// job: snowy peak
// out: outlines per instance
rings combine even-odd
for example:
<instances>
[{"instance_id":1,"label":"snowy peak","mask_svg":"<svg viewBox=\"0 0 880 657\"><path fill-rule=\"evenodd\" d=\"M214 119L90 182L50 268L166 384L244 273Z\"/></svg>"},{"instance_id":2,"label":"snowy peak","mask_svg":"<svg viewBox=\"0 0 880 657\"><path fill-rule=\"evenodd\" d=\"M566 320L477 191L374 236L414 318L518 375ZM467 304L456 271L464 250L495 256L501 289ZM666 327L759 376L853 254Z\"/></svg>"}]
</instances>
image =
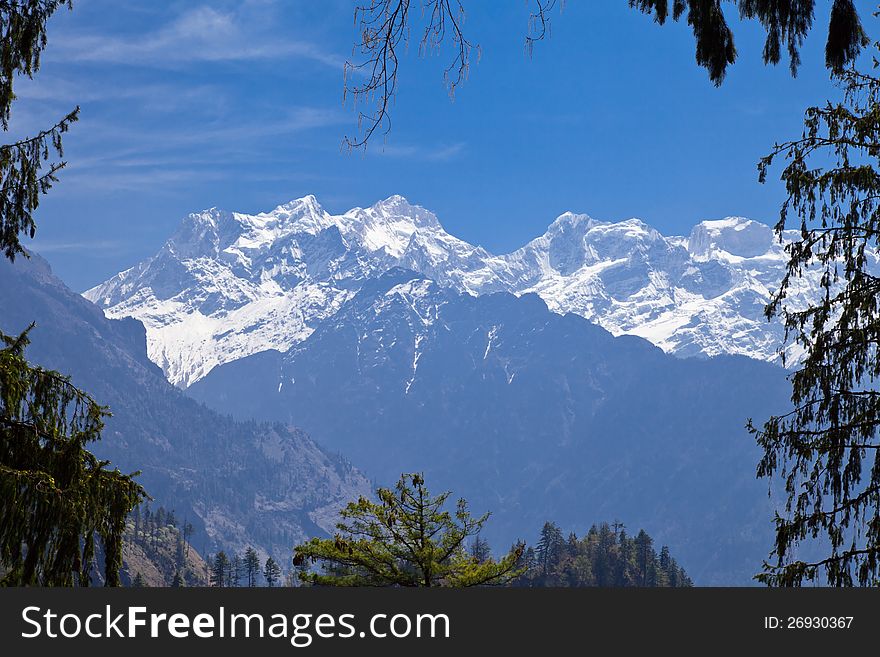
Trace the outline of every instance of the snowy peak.
<instances>
[{"instance_id":1,"label":"snowy peak","mask_svg":"<svg viewBox=\"0 0 880 657\"><path fill-rule=\"evenodd\" d=\"M701 222L695 226L688 239L688 251L696 258L708 258L720 252L743 258L752 258L767 254L774 246L774 234L771 228L765 224L741 217L730 217L725 219Z\"/></svg>"},{"instance_id":2,"label":"snowy peak","mask_svg":"<svg viewBox=\"0 0 880 657\"><path fill-rule=\"evenodd\" d=\"M206 256L214 257L236 239L241 234L241 227L232 213L223 211L215 207L199 212L190 214L182 220L176 231L168 241L165 248L168 252L181 259Z\"/></svg>"},{"instance_id":3,"label":"snowy peak","mask_svg":"<svg viewBox=\"0 0 880 657\"><path fill-rule=\"evenodd\" d=\"M363 249L368 252L383 252L392 257L400 257L413 235L418 232L444 233L436 217L425 209L411 204L401 196L392 196L367 208L355 208L341 215L332 215L325 210L312 194L278 206L273 211L251 215L235 213L233 217L241 228L241 237L235 246L254 250L267 249L277 242L298 235L317 235L328 229L343 236L350 246Z\"/></svg>"},{"instance_id":4,"label":"snowy peak","mask_svg":"<svg viewBox=\"0 0 880 657\"><path fill-rule=\"evenodd\" d=\"M390 257L399 258L403 255L413 235L420 232L446 234L435 215L421 207L412 205L402 196L394 195L367 208L354 208L339 217L339 226L345 235L354 237L363 247L372 252L384 252Z\"/></svg>"},{"instance_id":5,"label":"snowy peak","mask_svg":"<svg viewBox=\"0 0 880 657\"><path fill-rule=\"evenodd\" d=\"M415 228L442 229L435 215L421 206L410 204L407 199L399 195L393 195L385 199L377 202L370 209L376 216L385 218L402 219L413 224Z\"/></svg>"},{"instance_id":6,"label":"snowy peak","mask_svg":"<svg viewBox=\"0 0 880 657\"><path fill-rule=\"evenodd\" d=\"M546 263L549 268L563 275L567 275L576 271L589 262L595 260L596 255L588 243L587 235L598 223L587 215L567 212L558 217L550 226L543 236L529 245L546 259Z\"/></svg>"},{"instance_id":7,"label":"snowy peak","mask_svg":"<svg viewBox=\"0 0 880 657\"><path fill-rule=\"evenodd\" d=\"M586 214L580 214L569 211L566 211L555 219L550 225L544 235L549 238L560 233L578 233L583 234L591 228L599 223Z\"/></svg>"},{"instance_id":8,"label":"snowy peak","mask_svg":"<svg viewBox=\"0 0 880 657\"><path fill-rule=\"evenodd\" d=\"M147 326L149 357L162 367L171 382L186 387L202 377L217 365L268 349L286 350L309 336L319 323L336 312L339 306L367 281L399 265L438 276L456 266L479 267L488 254L446 233L432 213L395 195L366 208L356 208L338 216L328 213L312 195L289 201L268 212L249 214L210 209L188 215L158 254L86 292L84 296L104 307L109 317L135 316Z\"/></svg>"},{"instance_id":9,"label":"snowy peak","mask_svg":"<svg viewBox=\"0 0 880 657\"><path fill-rule=\"evenodd\" d=\"M609 283L615 290L623 284L624 294L628 294L635 277L647 283L652 267L665 268L676 258L673 252L680 251L687 257L675 238L667 238L640 220L635 218L615 223L598 221L586 215L567 212L556 219L544 234L511 254L495 258L492 263L505 282L505 290L517 293L535 292L542 296L551 308L560 312L574 312L593 319L592 306L598 295L607 300L616 293L603 291L602 276L623 276L623 281ZM633 272L622 272L621 267L634 267ZM575 298L580 299L574 307L570 303Z\"/></svg>"},{"instance_id":10,"label":"snowy peak","mask_svg":"<svg viewBox=\"0 0 880 657\"><path fill-rule=\"evenodd\" d=\"M400 257L415 233L445 234L435 215L420 207L412 205L402 196L392 196L367 208L355 208L341 215L330 215L312 194L280 205L270 211L256 214L232 213L213 208L188 215L168 243L168 250L181 259L200 257L217 257L220 251L229 250L242 253L268 251L281 241L288 241L295 236L315 236L329 229L340 234L352 244L369 252L384 252L391 257Z\"/></svg>"},{"instance_id":11,"label":"snowy peak","mask_svg":"<svg viewBox=\"0 0 880 657\"><path fill-rule=\"evenodd\" d=\"M621 239L628 240L653 240L661 237L660 233L638 218L632 218L616 222L599 221L586 214L579 214L568 211L558 216L550 225L542 238L548 240L552 240L562 236L577 239L583 239L588 242L599 239L603 236L614 235Z\"/></svg>"},{"instance_id":12,"label":"snowy peak","mask_svg":"<svg viewBox=\"0 0 880 657\"><path fill-rule=\"evenodd\" d=\"M333 225L334 221L332 216L324 210L312 194L280 205L270 212L253 215L238 215L239 221L250 224L255 229L261 229L267 231L276 231L276 233L303 232L313 234L317 233Z\"/></svg>"},{"instance_id":13,"label":"snowy peak","mask_svg":"<svg viewBox=\"0 0 880 657\"><path fill-rule=\"evenodd\" d=\"M173 383L186 387L205 376L215 366L271 349L284 352L303 341L359 292L389 273L398 277L403 268L436 285L478 296L498 292L539 296L553 312L581 314L616 335L631 334L646 338L666 351L682 356L709 356L729 352L772 361L783 338L780 325L766 322L762 309L784 274L785 254L769 226L740 217L701 222L686 236L665 236L637 218L610 223L572 212L560 214L542 235L510 254L493 255L446 232L434 214L398 195L332 215L311 194L255 215L212 208L187 216L159 253L86 292L85 296L103 307L109 317L135 316L147 327L149 356ZM370 312L383 313L402 304L417 317L425 317L417 297L424 283L398 290ZM807 280L801 293L810 294L819 288L817 282Z\"/></svg>"}]
</instances>

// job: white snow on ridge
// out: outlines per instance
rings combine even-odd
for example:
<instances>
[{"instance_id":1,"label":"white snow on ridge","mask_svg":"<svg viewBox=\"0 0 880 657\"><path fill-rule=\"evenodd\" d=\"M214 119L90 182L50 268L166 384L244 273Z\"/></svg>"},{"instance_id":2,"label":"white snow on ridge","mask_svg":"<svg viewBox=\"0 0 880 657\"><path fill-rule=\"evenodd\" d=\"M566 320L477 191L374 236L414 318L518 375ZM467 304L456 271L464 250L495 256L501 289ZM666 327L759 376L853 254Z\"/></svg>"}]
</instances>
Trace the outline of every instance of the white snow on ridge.
<instances>
[{"instance_id":1,"label":"white snow on ridge","mask_svg":"<svg viewBox=\"0 0 880 657\"><path fill-rule=\"evenodd\" d=\"M397 196L335 216L327 213L311 195L254 215L211 209L189 215L157 254L84 293L111 317L134 316L146 325L149 357L163 369L170 381L185 388L204 376L215 366L268 349L284 351L307 338L320 322L330 317L367 281L397 266L412 269L437 283L475 295L502 291L539 294L554 312L579 314L616 334L636 334L679 356L709 356L730 352L773 361L782 338L781 326L763 318L763 308L784 273L785 253L767 225L739 217L700 222L688 236L665 236L636 218L611 224L569 212L560 215L541 236L508 255L493 255L446 232L432 213ZM409 304L422 323L431 321L417 303L422 292L414 281L391 291ZM818 292L818 278L805 278L792 302Z\"/></svg>"}]
</instances>

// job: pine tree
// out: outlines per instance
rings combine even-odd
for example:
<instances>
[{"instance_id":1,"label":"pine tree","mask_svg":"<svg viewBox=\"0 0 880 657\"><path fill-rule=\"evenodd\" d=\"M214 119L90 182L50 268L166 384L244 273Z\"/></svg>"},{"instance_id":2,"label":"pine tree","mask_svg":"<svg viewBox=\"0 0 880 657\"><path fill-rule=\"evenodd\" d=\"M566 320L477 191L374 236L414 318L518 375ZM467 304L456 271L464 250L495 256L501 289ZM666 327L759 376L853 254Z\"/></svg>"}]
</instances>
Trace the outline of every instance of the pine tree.
<instances>
[{"instance_id":1,"label":"pine tree","mask_svg":"<svg viewBox=\"0 0 880 657\"><path fill-rule=\"evenodd\" d=\"M185 519L183 525L182 532L184 544L184 560L189 557L189 549L190 547L189 540L193 533L194 529L193 525Z\"/></svg>"},{"instance_id":2,"label":"pine tree","mask_svg":"<svg viewBox=\"0 0 880 657\"><path fill-rule=\"evenodd\" d=\"M52 126L31 136L0 147L0 249L10 260L25 252L20 242L20 234L26 234L33 238L36 227L33 214L39 204L40 196L47 193L57 179L56 174L64 167L62 141L62 136L78 118L79 106ZM72 7L72 0L19 0L0 3L0 109L0 125L4 132L8 131L12 105L16 97L13 90L14 80L21 75L32 77L40 67L41 53L47 44L46 23L55 11L62 6Z\"/></svg>"},{"instance_id":3,"label":"pine tree","mask_svg":"<svg viewBox=\"0 0 880 657\"><path fill-rule=\"evenodd\" d=\"M126 517L147 495L133 477L107 468L110 462L98 460L86 447L88 443L98 440L108 411L58 373L30 366L23 353L29 342L27 331L16 338L0 334L0 395L0 571L5 573L0 581L3 585L41 585L52 586L89 585L96 539L100 540L104 554L104 578L107 585L118 586Z\"/></svg>"},{"instance_id":4,"label":"pine tree","mask_svg":"<svg viewBox=\"0 0 880 657\"><path fill-rule=\"evenodd\" d=\"M485 563L491 556L491 550L488 542L479 535L474 537L469 550L471 558L477 563Z\"/></svg>"},{"instance_id":5,"label":"pine tree","mask_svg":"<svg viewBox=\"0 0 880 657\"><path fill-rule=\"evenodd\" d=\"M618 551L619 557L615 563L614 574L614 578L615 586L634 586L636 583L633 573L632 564L635 558L634 554L633 543L626 534L625 527L621 524L616 524L615 528L619 529L618 535Z\"/></svg>"},{"instance_id":6,"label":"pine tree","mask_svg":"<svg viewBox=\"0 0 880 657\"><path fill-rule=\"evenodd\" d=\"M227 578L227 586L234 587L239 587L245 572L244 560L238 554L234 554L230 560Z\"/></svg>"},{"instance_id":7,"label":"pine tree","mask_svg":"<svg viewBox=\"0 0 880 657\"><path fill-rule=\"evenodd\" d=\"M616 562L619 557L619 552L617 548L617 536L606 521L599 525L596 535L596 561L595 569L597 585L607 587L618 585L616 578Z\"/></svg>"},{"instance_id":8,"label":"pine tree","mask_svg":"<svg viewBox=\"0 0 880 657\"><path fill-rule=\"evenodd\" d=\"M536 569L538 561L533 547L527 547L522 556L520 565L524 572L523 571L522 577L526 577Z\"/></svg>"},{"instance_id":9,"label":"pine tree","mask_svg":"<svg viewBox=\"0 0 880 657\"><path fill-rule=\"evenodd\" d=\"M178 569L182 568L185 563L185 555L184 540L182 532L178 531L176 535L175 554L175 564Z\"/></svg>"},{"instance_id":10,"label":"pine tree","mask_svg":"<svg viewBox=\"0 0 880 657\"><path fill-rule=\"evenodd\" d=\"M146 495L130 476L106 469L110 463L96 459L84 446L99 437L107 411L58 373L30 367L22 355L28 342L27 331L16 338L0 333L0 447L0 572L4 573L0 583L7 585L89 585L96 537L102 542L105 556L104 575L106 585L118 585L126 516ZM34 236L36 225L32 216L41 198L57 180L56 175L63 166L62 136L78 118L78 107L50 127L14 143L0 146L0 251L11 260L25 252L19 240L22 233ZM72 7L70 0L23 0L0 3L0 127L7 132L15 96L12 85L19 75L33 76L40 66L41 53L47 44L46 23L60 6Z\"/></svg>"},{"instance_id":11,"label":"pine tree","mask_svg":"<svg viewBox=\"0 0 880 657\"><path fill-rule=\"evenodd\" d=\"M269 587L274 587L275 583L279 581L282 573L281 568L271 556L266 559L263 575Z\"/></svg>"},{"instance_id":12,"label":"pine tree","mask_svg":"<svg viewBox=\"0 0 880 657\"><path fill-rule=\"evenodd\" d=\"M653 550L653 541L649 535L642 529L635 539L636 550L635 554L638 566L640 583L641 586L653 586L654 575L653 562L654 551Z\"/></svg>"},{"instance_id":13,"label":"pine tree","mask_svg":"<svg viewBox=\"0 0 880 657\"><path fill-rule=\"evenodd\" d=\"M659 558L659 562L660 568L665 571L669 571L672 562L668 546L662 546Z\"/></svg>"},{"instance_id":14,"label":"pine tree","mask_svg":"<svg viewBox=\"0 0 880 657\"><path fill-rule=\"evenodd\" d=\"M260 561L259 556L255 550L251 547L248 547L245 551L243 561L248 588L257 586L257 581L260 571Z\"/></svg>"},{"instance_id":15,"label":"pine tree","mask_svg":"<svg viewBox=\"0 0 880 657\"><path fill-rule=\"evenodd\" d=\"M175 573L171 586L174 588L180 588L185 587L185 583L179 569Z\"/></svg>"},{"instance_id":16,"label":"pine tree","mask_svg":"<svg viewBox=\"0 0 880 657\"><path fill-rule=\"evenodd\" d=\"M777 235L792 239L787 220L794 214L796 237L785 247L789 258L785 277L766 310L767 317L781 316L787 336L780 355L792 348L804 356L791 376L793 411L769 419L760 429L748 422L764 452L758 468L758 477L780 478L787 496L786 509L776 516L776 544L758 579L772 586L792 586L822 580L833 586L876 585L880 579L880 396L877 384L880 377L880 279L874 272L872 251L880 245L880 78L851 69L836 78L844 91L843 101L807 109L802 138L777 145L759 164L761 182L776 158L788 161L781 175L788 194L776 226ZM785 299L807 269L821 272L821 293L809 306L789 305ZM823 557L805 562L794 554L799 543L815 539L825 552Z\"/></svg>"},{"instance_id":17,"label":"pine tree","mask_svg":"<svg viewBox=\"0 0 880 657\"><path fill-rule=\"evenodd\" d=\"M539 541L536 546L535 553L536 559L540 569L541 575L547 582L554 581L557 571L564 541L562 532L558 526L551 522L546 522L542 528Z\"/></svg>"},{"instance_id":18,"label":"pine tree","mask_svg":"<svg viewBox=\"0 0 880 657\"><path fill-rule=\"evenodd\" d=\"M479 534L489 515L472 518L464 500L459 500L454 512L444 509L450 493L433 496L429 493L420 474L403 474L393 490L382 488L377 489L378 504L362 497L341 511L336 535L331 539L315 538L295 548L294 566L307 561L320 562L324 572L303 574L304 581L311 584L337 586L374 586L463 587L506 583L519 574L518 564L524 547L520 545L499 561L491 559L478 564L468 555L467 540Z\"/></svg>"},{"instance_id":19,"label":"pine tree","mask_svg":"<svg viewBox=\"0 0 880 657\"><path fill-rule=\"evenodd\" d=\"M131 585L134 588L145 588L145 581L141 573L138 571Z\"/></svg>"},{"instance_id":20,"label":"pine tree","mask_svg":"<svg viewBox=\"0 0 880 657\"><path fill-rule=\"evenodd\" d=\"M229 586L228 579L230 560L224 551L219 551L213 560L211 566L211 586L222 588Z\"/></svg>"}]
</instances>

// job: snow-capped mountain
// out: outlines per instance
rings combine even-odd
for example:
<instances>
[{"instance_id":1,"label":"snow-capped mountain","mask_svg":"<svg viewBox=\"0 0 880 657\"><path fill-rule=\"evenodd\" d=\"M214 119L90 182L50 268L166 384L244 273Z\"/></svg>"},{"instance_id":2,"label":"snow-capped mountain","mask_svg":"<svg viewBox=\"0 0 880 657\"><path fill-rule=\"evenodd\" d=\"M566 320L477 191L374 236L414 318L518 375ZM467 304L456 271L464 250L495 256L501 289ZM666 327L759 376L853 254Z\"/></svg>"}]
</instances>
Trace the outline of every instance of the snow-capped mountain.
<instances>
[{"instance_id":1,"label":"snow-capped mountain","mask_svg":"<svg viewBox=\"0 0 880 657\"><path fill-rule=\"evenodd\" d=\"M666 351L685 357L731 353L772 361L783 336L780 325L766 322L761 310L782 276L786 256L767 225L739 217L699 223L688 237L664 236L636 218L616 223L601 222L580 214L566 213L557 218L543 235L510 254L495 255L448 234L432 213L397 196L335 216L325 211L311 195L256 215L222 211L214 208L189 215L156 255L84 293L87 298L103 307L110 318L137 317L147 328L149 356L175 385L186 387L205 376L215 366L270 349L283 352L302 341L368 281L396 267L414 270L439 284L474 295L503 291L518 295L534 291L557 313L578 313L616 334L643 336ZM807 280L805 292L819 286Z\"/></svg>"},{"instance_id":2,"label":"snow-capped mountain","mask_svg":"<svg viewBox=\"0 0 880 657\"><path fill-rule=\"evenodd\" d=\"M586 216L567 213L558 218L545 234L502 260L515 264L519 277L510 289L516 293L537 292L556 313L573 312L596 322L615 335L630 334L642 336L668 352L681 356L711 356L723 353L744 355L763 360L774 360L784 335L780 324L767 322L762 312L772 292L782 279L786 258L783 248L767 225L740 217L701 222L694 227L689 237L665 236L636 218L616 223L597 222Z\"/></svg>"},{"instance_id":3,"label":"snow-capped mountain","mask_svg":"<svg viewBox=\"0 0 880 657\"><path fill-rule=\"evenodd\" d=\"M760 450L742 427L747 417L763 418L788 409L789 388L782 368L746 358L682 359L669 356L646 341L630 336L617 337L577 315L552 313L537 295L486 294L475 297L441 285L410 270L396 269L369 281L303 341L283 353L271 349L218 367L187 389L187 394L209 407L242 419L256 418L300 426L320 444L344 454L380 482L394 481L401 472L424 472L428 480L467 499L474 508L493 512L483 537L494 545L508 545L551 517L567 527L586 527L596 518L620 518L673 547L700 584L746 584L770 548L773 509L767 496L767 483L754 478Z\"/></svg>"},{"instance_id":4,"label":"snow-capped mountain","mask_svg":"<svg viewBox=\"0 0 880 657\"><path fill-rule=\"evenodd\" d=\"M206 375L214 366L270 348L284 350L307 337L321 320L331 315L366 280L402 263L432 274L448 273L444 278L455 281L455 272L479 268L491 255L446 233L433 214L396 197L334 217L321 208L314 197L308 196L256 215L226 212L214 208L189 215L157 254L85 293L86 297L104 307L109 318L135 316L147 326L149 357L163 369L171 382L185 387Z\"/></svg>"}]
</instances>

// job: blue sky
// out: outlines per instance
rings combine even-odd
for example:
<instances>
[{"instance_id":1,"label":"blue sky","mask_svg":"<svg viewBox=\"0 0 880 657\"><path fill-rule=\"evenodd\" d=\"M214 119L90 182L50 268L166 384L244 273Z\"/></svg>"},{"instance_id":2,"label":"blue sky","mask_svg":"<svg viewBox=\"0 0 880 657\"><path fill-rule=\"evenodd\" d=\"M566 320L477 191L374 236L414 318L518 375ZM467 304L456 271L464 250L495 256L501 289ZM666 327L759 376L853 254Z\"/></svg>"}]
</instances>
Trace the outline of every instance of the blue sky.
<instances>
[{"instance_id":1,"label":"blue sky","mask_svg":"<svg viewBox=\"0 0 880 657\"><path fill-rule=\"evenodd\" d=\"M467 2L466 32L483 52L451 103L441 78L450 50L420 58L414 43L403 60L391 134L376 137L366 153L348 154L340 146L357 122L352 105L342 105L342 66L354 42L353 0L249 1L76 0L73 12L61 11L51 21L43 68L33 81L20 81L12 131L19 134L51 123L78 103L83 116L65 139L68 168L38 211L38 236L31 244L74 289L82 290L156 252L186 213L212 206L251 213L312 192L331 213L399 193L435 212L449 232L500 254L540 234L559 213L570 209L609 221L638 216L668 235L686 233L699 220L737 214L773 223L783 196L779 183L757 184L756 162L775 141L800 135L803 108L837 95L822 62L828 3L819 3L816 31L807 39L800 76L792 80L787 65L766 68L760 61L763 33L757 25L734 23L740 57L720 89L694 64L693 41L686 23L659 27L620 0L570 1L552 16L552 36L527 57L523 48L529 10L524 2ZM868 32L874 36L873 2L861 2Z\"/></svg>"}]
</instances>

